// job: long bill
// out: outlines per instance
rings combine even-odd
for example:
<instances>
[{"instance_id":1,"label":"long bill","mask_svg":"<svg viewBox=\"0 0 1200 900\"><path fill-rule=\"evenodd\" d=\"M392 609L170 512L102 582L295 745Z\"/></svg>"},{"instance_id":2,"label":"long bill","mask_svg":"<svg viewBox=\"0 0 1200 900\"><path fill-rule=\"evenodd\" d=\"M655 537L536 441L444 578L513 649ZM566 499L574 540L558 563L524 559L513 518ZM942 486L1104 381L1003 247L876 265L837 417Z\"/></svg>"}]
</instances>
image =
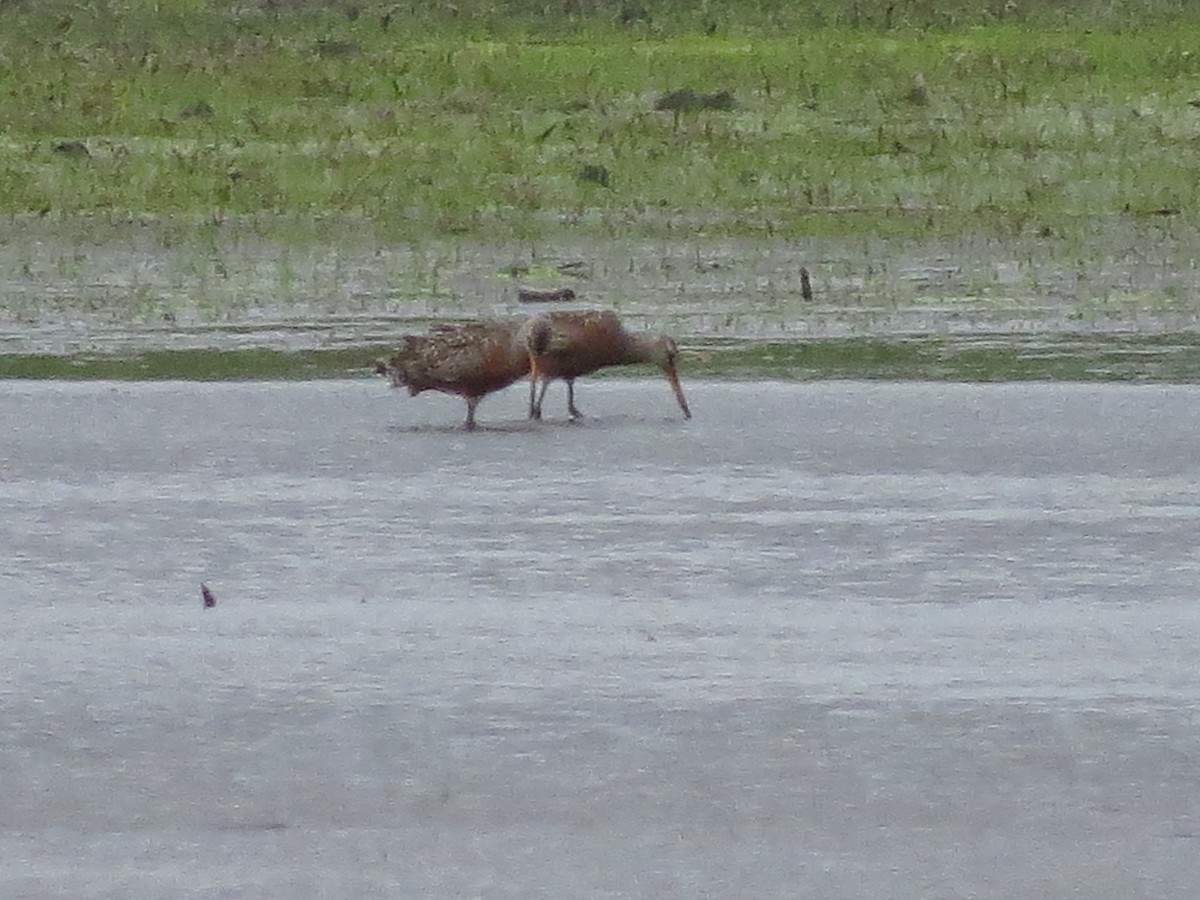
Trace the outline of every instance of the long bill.
<instances>
[{"instance_id":1,"label":"long bill","mask_svg":"<svg viewBox=\"0 0 1200 900\"><path fill-rule=\"evenodd\" d=\"M675 366L672 364L664 368L664 373L681 408L686 419L690 419L692 416L682 389Z\"/></svg>"}]
</instances>

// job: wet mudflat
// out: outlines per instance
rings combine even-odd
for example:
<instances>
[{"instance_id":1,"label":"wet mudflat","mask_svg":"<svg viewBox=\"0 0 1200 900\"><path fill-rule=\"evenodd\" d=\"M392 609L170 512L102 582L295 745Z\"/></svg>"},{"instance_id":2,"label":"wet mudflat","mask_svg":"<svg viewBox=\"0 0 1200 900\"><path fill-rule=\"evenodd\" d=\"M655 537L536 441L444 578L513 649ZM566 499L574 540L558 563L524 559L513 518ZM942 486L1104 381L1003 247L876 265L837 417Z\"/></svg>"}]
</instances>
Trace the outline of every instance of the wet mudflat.
<instances>
[{"instance_id":1,"label":"wet mudflat","mask_svg":"<svg viewBox=\"0 0 1200 900\"><path fill-rule=\"evenodd\" d=\"M0 523L3 680L0 684L0 894L6 897L797 897L1192 897L1200 874L1195 748L1200 745L1198 486L1200 389L1190 386L1020 384L686 383L696 419L682 422L662 381L581 382L582 424L563 422L561 385L546 402L554 420L526 424L520 387L483 402L478 433L460 431L462 403L433 395L410 399L374 380L287 383L6 382L0 395ZM216 609L202 609L201 580L217 595Z\"/></svg>"},{"instance_id":2,"label":"wet mudflat","mask_svg":"<svg viewBox=\"0 0 1200 900\"><path fill-rule=\"evenodd\" d=\"M334 229L309 243L290 243L258 235L252 226L229 223L201 240L187 239L161 223L91 226L34 220L0 223L0 378L214 379L345 377L365 372L407 332L424 331L431 322L528 314L543 307L519 302L521 288L571 288L579 300L566 308L613 308L633 330L667 331L681 343L686 372L714 377L988 380L1038 379L1195 381L1199 370L1197 230L1186 222L1106 221L1079 239L954 237L911 240L852 239L566 238L534 243L449 241L397 245L366 233ZM812 271L813 300L802 295L801 267Z\"/></svg>"}]
</instances>

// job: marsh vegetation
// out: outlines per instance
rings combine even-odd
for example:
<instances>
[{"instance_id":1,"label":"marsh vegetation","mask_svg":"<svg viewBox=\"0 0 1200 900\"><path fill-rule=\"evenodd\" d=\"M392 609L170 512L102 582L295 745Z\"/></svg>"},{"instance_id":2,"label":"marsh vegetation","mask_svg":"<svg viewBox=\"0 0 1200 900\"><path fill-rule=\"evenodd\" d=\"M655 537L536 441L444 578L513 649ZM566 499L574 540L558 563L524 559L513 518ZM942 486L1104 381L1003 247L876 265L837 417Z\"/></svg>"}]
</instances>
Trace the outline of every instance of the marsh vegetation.
<instances>
[{"instance_id":1,"label":"marsh vegetation","mask_svg":"<svg viewBox=\"0 0 1200 900\"><path fill-rule=\"evenodd\" d=\"M235 7L209 3L40 4L5 8L0 43L0 107L7 133L0 150L0 190L6 214L225 217L263 214L363 216L395 238L448 234L541 236L558 227L584 227L604 233L721 232L798 235L860 232L906 235L976 228L1017 233L1070 233L1076 219L1110 215L1166 216L1196 209L1200 118L1200 13L1168 18L1169 3L1140 23L1080 4L1072 17L1057 3L970 16L967 5L898 3L870 17L858 3L723 5L567 3L561 6L471 3L434 13L417 4ZM609 179L577 177L604 168Z\"/></svg>"},{"instance_id":2,"label":"marsh vegetation","mask_svg":"<svg viewBox=\"0 0 1200 900\"><path fill-rule=\"evenodd\" d=\"M814 240L846 241L857 259L865 242L884 242L853 276L869 282L898 259L936 259L947 241L988 239L1019 249L999 253L996 267L1021 266L1025 246L1040 243L1079 284L1094 269L1170 247L1161 264L1178 272L1195 232L1200 180L1200 11L1170 0L1132 5L1100 3L758 2L467 2L452 6L380 2L128 3L11 2L0 7L1 229L7 256L6 321L44 321L45 311L94 314L82 300L104 275L72 284L80 259L150 232L132 279L114 277L101 304L107 316L129 322L239 321L264 309L254 295L268 289L276 306L343 315L363 312L361 296L334 300L336 277L304 281L303 262L319 247L340 264L400 249L425 263L384 273L389 295L365 304L383 316L478 310L472 295L448 293L438 274L447 258L500 255L529 270L573 247L655 242L664 256L707 253L713 240L791 247L807 263ZM1169 308L1173 328L1192 314L1190 285L1116 279L1077 291L1062 315L1083 322L1124 304L1137 320ZM145 272L186 250L165 291ZM813 270L826 296L845 311L836 272ZM1040 304L1039 285L1029 283L1001 301ZM66 274L30 304L48 269ZM984 279L967 296L993 298L998 284ZM593 290L590 298L619 304L630 296ZM29 234L64 234L54 247ZM698 337L729 337L729 330L700 330ZM397 308L397 297L418 298L416 307ZM274 257L266 274L254 259Z\"/></svg>"}]
</instances>

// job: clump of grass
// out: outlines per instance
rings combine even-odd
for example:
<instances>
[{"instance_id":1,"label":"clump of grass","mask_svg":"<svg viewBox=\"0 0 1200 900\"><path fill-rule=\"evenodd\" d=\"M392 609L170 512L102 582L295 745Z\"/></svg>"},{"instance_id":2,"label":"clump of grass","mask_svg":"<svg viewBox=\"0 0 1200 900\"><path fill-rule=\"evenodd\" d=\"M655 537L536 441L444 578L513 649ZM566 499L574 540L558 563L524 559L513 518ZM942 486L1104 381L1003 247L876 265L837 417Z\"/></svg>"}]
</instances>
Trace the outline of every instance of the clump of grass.
<instances>
[{"instance_id":1,"label":"clump of grass","mask_svg":"<svg viewBox=\"0 0 1200 900\"><path fill-rule=\"evenodd\" d=\"M708 93L699 92L689 88L682 88L660 96L653 105L656 111L670 111L678 113L706 110L731 111L737 107L736 101L731 91L725 90Z\"/></svg>"}]
</instances>

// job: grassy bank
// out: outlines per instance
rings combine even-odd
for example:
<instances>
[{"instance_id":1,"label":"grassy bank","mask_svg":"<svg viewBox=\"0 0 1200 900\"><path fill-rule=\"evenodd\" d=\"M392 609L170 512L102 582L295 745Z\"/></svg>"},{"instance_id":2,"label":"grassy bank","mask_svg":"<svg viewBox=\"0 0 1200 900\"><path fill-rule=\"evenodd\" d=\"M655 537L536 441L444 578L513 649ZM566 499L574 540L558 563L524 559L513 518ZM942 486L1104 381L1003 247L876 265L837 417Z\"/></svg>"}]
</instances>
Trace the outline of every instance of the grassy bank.
<instances>
[{"instance_id":1,"label":"grassy bank","mask_svg":"<svg viewBox=\"0 0 1200 900\"><path fill-rule=\"evenodd\" d=\"M432 11L418 4L274 4L236 8L194 2L0 5L0 212L11 217L173 217L198 223L268 213L286 219L367 219L386 240L451 234L536 240L566 228L613 234L924 235L972 230L1001 234L1071 235L1098 217L1192 217L1200 206L1200 108L1200 13L1166 1L1129 11L1115 4L779 3L739 4L465 3ZM697 98L725 97L715 108L656 109L666 95L687 89Z\"/></svg>"},{"instance_id":2,"label":"grassy bank","mask_svg":"<svg viewBox=\"0 0 1200 900\"><path fill-rule=\"evenodd\" d=\"M824 339L804 342L729 341L694 341L685 346L681 368L686 380L700 378L906 380L969 382L1025 381L1183 383L1200 382L1200 339L1196 335L1122 336L1100 335L999 335ZM372 360L391 351L389 343L345 349L290 351L261 348L238 350L149 350L133 353L58 355L0 354L0 378L145 381L166 380L301 380L373 376ZM658 376L651 367L639 367L599 372L595 377Z\"/></svg>"}]
</instances>

